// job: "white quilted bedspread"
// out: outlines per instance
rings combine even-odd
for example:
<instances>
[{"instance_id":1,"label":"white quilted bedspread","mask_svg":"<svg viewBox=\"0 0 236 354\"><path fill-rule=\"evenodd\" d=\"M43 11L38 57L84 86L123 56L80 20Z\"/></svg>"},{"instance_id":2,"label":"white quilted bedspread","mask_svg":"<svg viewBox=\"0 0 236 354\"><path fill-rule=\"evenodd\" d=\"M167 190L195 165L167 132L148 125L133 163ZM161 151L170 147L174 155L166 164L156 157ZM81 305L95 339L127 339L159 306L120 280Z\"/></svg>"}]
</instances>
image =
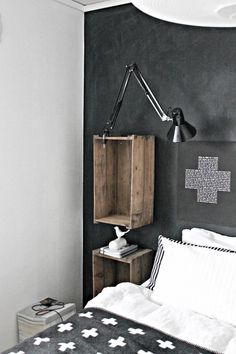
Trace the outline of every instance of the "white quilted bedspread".
<instances>
[{"instance_id":1,"label":"white quilted bedspread","mask_svg":"<svg viewBox=\"0 0 236 354\"><path fill-rule=\"evenodd\" d=\"M138 286L131 283L121 283L114 287L107 287L98 295L93 299L87 303L86 307L96 307L104 309L163 331L169 334L184 340L203 347L226 354L236 354L236 327L221 321L190 311L181 308L181 303L178 308L152 302L149 298L152 291L142 286Z\"/></svg>"}]
</instances>

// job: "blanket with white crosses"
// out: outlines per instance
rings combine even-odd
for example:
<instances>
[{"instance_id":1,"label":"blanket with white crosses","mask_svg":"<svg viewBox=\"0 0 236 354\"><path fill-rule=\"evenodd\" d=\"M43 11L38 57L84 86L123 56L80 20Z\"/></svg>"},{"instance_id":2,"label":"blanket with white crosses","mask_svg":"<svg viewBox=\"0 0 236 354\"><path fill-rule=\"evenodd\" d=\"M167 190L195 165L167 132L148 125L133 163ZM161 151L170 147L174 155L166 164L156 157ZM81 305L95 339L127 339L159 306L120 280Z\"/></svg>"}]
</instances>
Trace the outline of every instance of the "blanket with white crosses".
<instances>
[{"instance_id":1,"label":"blanket with white crosses","mask_svg":"<svg viewBox=\"0 0 236 354\"><path fill-rule=\"evenodd\" d=\"M133 353L140 354L208 354L212 353L219 354L177 339L165 333L104 310L96 308L88 308L73 316L67 321L49 328L37 335L28 339L9 350L2 352L2 354L52 354L56 353L75 354L129 354Z\"/></svg>"}]
</instances>

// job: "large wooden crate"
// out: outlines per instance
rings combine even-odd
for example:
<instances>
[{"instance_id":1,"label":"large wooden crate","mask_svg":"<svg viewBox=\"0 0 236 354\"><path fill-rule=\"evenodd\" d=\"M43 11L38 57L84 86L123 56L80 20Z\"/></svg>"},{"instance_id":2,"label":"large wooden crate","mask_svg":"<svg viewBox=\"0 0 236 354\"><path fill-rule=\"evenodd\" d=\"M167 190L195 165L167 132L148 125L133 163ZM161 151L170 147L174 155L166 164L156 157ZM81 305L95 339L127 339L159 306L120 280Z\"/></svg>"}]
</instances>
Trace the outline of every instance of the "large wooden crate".
<instances>
[{"instance_id":1,"label":"large wooden crate","mask_svg":"<svg viewBox=\"0 0 236 354\"><path fill-rule=\"evenodd\" d=\"M154 136L140 136L132 135L125 137L110 137L106 138L106 143L104 148L102 137L94 136L94 223L98 222L125 226L129 229L134 229L153 222L154 178L154 168L155 140Z\"/></svg>"}]
</instances>

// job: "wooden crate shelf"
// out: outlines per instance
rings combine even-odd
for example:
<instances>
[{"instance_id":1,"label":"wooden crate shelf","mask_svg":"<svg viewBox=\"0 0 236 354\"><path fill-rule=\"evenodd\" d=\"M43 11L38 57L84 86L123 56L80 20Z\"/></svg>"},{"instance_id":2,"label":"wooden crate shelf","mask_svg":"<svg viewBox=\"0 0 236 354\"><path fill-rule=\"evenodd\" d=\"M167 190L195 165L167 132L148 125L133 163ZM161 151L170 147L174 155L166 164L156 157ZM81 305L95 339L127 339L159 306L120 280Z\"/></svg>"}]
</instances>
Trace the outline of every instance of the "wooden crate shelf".
<instances>
[{"instance_id":1,"label":"wooden crate shelf","mask_svg":"<svg viewBox=\"0 0 236 354\"><path fill-rule=\"evenodd\" d=\"M141 249L125 257L121 258L116 258L102 254L101 254L98 249L93 250L93 296L95 296L102 291L103 288L109 286L114 286L121 282L131 282L140 285L150 277L151 270L153 262L154 251L150 249Z\"/></svg>"},{"instance_id":2,"label":"wooden crate shelf","mask_svg":"<svg viewBox=\"0 0 236 354\"><path fill-rule=\"evenodd\" d=\"M127 137L107 137L104 149L102 137L94 136L94 222L106 223L116 225L121 225L131 229L152 223L153 219L154 181L154 162L155 140L154 136L140 136L132 135Z\"/></svg>"}]
</instances>

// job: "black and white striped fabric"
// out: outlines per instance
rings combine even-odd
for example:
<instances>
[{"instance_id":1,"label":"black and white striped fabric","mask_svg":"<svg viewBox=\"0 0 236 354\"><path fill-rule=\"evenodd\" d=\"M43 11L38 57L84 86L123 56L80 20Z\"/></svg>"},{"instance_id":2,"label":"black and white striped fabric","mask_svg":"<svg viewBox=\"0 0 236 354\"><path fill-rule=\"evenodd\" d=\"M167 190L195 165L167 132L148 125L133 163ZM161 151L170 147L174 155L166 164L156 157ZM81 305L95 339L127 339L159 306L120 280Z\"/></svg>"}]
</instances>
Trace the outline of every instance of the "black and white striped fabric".
<instances>
[{"instance_id":1,"label":"black and white striped fabric","mask_svg":"<svg viewBox=\"0 0 236 354\"><path fill-rule=\"evenodd\" d=\"M159 236L158 241L158 246L154 260L152 269L150 277L150 281L147 287L148 288L151 290L153 290L154 286L155 286L156 280L160 266L163 256L163 251L164 253L163 247L161 243L161 236Z\"/></svg>"},{"instance_id":2,"label":"black and white striped fabric","mask_svg":"<svg viewBox=\"0 0 236 354\"><path fill-rule=\"evenodd\" d=\"M28 339L11 349L3 352L2 354L54 354L58 353L73 354L164 354L220 354L207 349L196 346L178 339L167 334L149 327L109 312L100 309L92 308L88 308L75 315L65 322L50 328L34 337Z\"/></svg>"}]
</instances>

